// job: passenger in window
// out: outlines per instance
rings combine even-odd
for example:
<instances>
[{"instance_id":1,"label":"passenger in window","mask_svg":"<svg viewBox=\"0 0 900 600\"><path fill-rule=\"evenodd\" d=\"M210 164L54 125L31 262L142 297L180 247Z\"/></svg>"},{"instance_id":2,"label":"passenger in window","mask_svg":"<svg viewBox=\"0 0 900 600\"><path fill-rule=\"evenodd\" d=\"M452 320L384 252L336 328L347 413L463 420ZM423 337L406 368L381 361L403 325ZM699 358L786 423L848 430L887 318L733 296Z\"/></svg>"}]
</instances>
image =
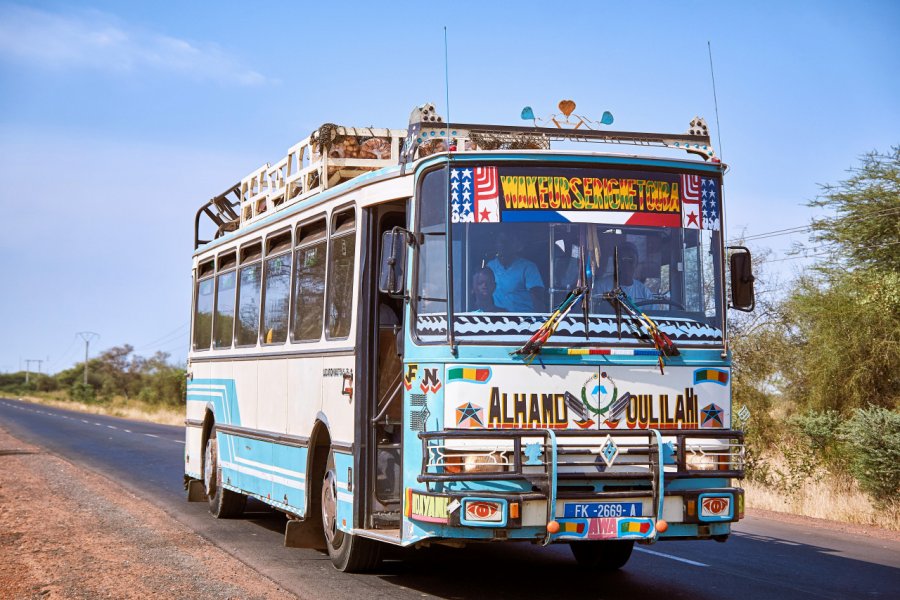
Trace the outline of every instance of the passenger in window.
<instances>
[{"instance_id":1,"label":"passenger in window","mask_svg":"<svg viewBox=\"0 0 900 600\"><path fill-rule=\"evenodd\" d=\"M505 312L505 309L497 306L494 300L494 294L497 286L494 273L489 267L484 267L475 272L472 279L472 299L471 312Z\"/></svg>"},{"instance_id":2,"label":"passenger in window","mask_svg":"<svg viewBox=\"0 0 900 600\"><path fill-rule=\"evenodd\" d=\"M640 261L639 252L636 245L630 242L618 243L618 271L619 287L633 300L637 302L654 299L653 293L636 275ZM602 278L599 287L595 285L594 293L604 293L613 289L614 285L612 274L610 273Z\"/></svg>"},{"instance_id":3,"label":"passenger in window","mask_svg":"<svg viewBox=\"0 0 900 600\"><path fill-rule=\"evenodd\" d=\"M545 293L544 284L537 266L534 262L520 257L521 244L507 233L503 232L498 235L496 242L496 256L487 263L495 276L496 288L493 294L495 305L511 312L533 312L543 308Z\"/></svg>"}]
</instances>

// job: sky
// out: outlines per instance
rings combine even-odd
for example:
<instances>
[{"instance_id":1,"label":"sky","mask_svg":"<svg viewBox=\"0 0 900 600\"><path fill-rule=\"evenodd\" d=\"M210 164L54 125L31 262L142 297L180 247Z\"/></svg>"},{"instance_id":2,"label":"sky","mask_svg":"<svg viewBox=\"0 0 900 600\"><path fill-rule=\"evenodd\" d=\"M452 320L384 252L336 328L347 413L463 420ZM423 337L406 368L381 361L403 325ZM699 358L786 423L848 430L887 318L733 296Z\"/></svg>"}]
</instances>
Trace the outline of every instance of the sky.
<instances>
[{"instance_id":1,"label":"sky","mask_svg":"<svg viewBox=\"0 0 900 600\"><path fill-rule=\"evenodd\" d=\"M42 359L41 371L54 373L81 361L85 348L77 332L97 332L90 354L128 342L142 357L164 350L178 363L187 358L194 214L200 205L264 163L273 163L323 122L405 129L412 107L430 100L447 117L443 27L447 28L450 121L519 125L522 107L531 106L537 116L555 114L559 100L574 99L577 113L598 120L606 109L614 114L616 130L682 133L696 114L706 118L718 153L729 166L724 192L728 239L806 225L816 213L805 205L819 193L819 184L840 181L863 153L900 144L900 2L536 2L233 2L132 1L0 3L0 373L25 369L25 359ZM807 241L804 232L759 239L753 249L770 249L780 271L792 276L810 263L787 254L793 243ZM710 72L709 46L713 57L719 128Z\"/></svg>"}]
</instances>

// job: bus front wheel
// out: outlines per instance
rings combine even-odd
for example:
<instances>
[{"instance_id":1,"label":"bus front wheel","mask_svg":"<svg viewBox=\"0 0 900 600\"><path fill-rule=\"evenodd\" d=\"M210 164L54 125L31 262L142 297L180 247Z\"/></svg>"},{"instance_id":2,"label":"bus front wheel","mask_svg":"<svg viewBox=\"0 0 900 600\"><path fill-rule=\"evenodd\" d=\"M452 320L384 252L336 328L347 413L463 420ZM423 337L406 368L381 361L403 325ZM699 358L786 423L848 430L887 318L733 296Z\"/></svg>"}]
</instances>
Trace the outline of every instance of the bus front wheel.
<instances>
[{"instance_id":1,"label":"bus front wheel","mask_svg":"<svg viewBox=\"0 0 900 600\"><path fill-rule=\"evenodd\" d=\"M570 547L578 565L603 571L614 571L619 569L627 563L632 553L634 542L630 540L611 540L607 541L592 541L570 542Z\"/></svg>"},{"instance_id":2,"label":"bus front wheel","mask_svg":"<svg viewBox=\"0 0 900 600\"><path fill-rule=\"evenodd\" d=\"M204 450L204 461L203 480L209 504L209 511L217 518L226 518L238 516L243 512L246 502L246 496L224 488L222 484L222 472L219 466L219 454L215 428L213 428Z\"/></svg>"},{"instance_id":3,"label":"bus front wheel","mask_svg":"<svg viewBox=\"0 0 900 600\"><path fill-rule=\"evenodd\" d=\"M322 521L325 539L329 555L335 568L343 572L362 572L373 569L379 564L381 556L381 543L345 532L337 527L338 483L333 455L330 451L323 480L321 496Z\"/></svg>"}]
</instances>

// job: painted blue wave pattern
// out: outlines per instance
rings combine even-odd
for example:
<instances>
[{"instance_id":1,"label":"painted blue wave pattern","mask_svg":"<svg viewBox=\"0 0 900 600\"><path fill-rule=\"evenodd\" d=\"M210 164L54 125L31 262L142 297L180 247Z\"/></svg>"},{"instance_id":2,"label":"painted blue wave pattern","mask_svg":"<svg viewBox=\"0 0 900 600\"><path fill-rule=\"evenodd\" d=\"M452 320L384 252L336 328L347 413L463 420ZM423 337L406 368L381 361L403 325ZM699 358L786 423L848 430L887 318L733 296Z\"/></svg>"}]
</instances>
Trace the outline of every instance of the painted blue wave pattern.
<instances>
[{"instance_id":1,"label":"painted blue wave pattern","mask_svg":"<svg viewBox=\"0 0 900 600\"><path fill-rule=\"evenodd\" d=\"M208 403L212 403L214 410L214 416L217 423L236 425L241 425L241 421L234 379L196 379L187 384L187 400Z\"/></svg>"},{"instance_id":2,"label":"painted blue wave pattern","mask_svg":"<svg viewBox=\"0 0 900 600\"><path fill-rule=\"evenodd\" d=\"M458 315L454 316L454 332L457 340L479 339L485 336L500 342L520 342L532 334L544 321L546 317L495 313L497 314ZM693 344L710 345L721 343L722 337L721 329L689 319L675 318L659 318L654 321L673 341ZM613 316L591 316L588 329L591 343L617 343L618 339L616 320ZM425 341L439 341L445 339L447 328L445 315L418 315L416 322L417 334ZM563 318L554 336L554 341L584 341L584 321L580 316ZM624 340L630 337L627 321L623 320L622 332Z\"/></svg>"}]
</instances>

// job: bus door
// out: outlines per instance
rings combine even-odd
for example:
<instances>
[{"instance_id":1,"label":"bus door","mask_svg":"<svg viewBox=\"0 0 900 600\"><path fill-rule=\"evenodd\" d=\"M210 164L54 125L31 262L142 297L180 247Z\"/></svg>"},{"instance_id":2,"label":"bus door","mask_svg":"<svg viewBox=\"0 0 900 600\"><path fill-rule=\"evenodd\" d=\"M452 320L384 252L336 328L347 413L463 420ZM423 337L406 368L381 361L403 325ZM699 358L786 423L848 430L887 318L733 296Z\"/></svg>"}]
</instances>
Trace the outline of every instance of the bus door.
<instances>
[{"instance_id":1,"label":"bus door","mask_svg":"<svg viewBox=\"0 0 900 600\"><path fill-rule=\"evenodd\" d=\"M370 526L379 529L398 529L400 525L401 497L402 413L402 360L399 341L401 335L405 305L402 299L390 297L377 291L377 286L372 287L375 297L370 325L372 357L370 361L370 372L374 375L369 403L370 424L371 430L369 440L374 451L369 490ZM380 241L384 232L396 227L407 227L406 201L379 206L373 210L374 235L371 240L374 272L380 263Z\"/></svg>"}]
</instances>

